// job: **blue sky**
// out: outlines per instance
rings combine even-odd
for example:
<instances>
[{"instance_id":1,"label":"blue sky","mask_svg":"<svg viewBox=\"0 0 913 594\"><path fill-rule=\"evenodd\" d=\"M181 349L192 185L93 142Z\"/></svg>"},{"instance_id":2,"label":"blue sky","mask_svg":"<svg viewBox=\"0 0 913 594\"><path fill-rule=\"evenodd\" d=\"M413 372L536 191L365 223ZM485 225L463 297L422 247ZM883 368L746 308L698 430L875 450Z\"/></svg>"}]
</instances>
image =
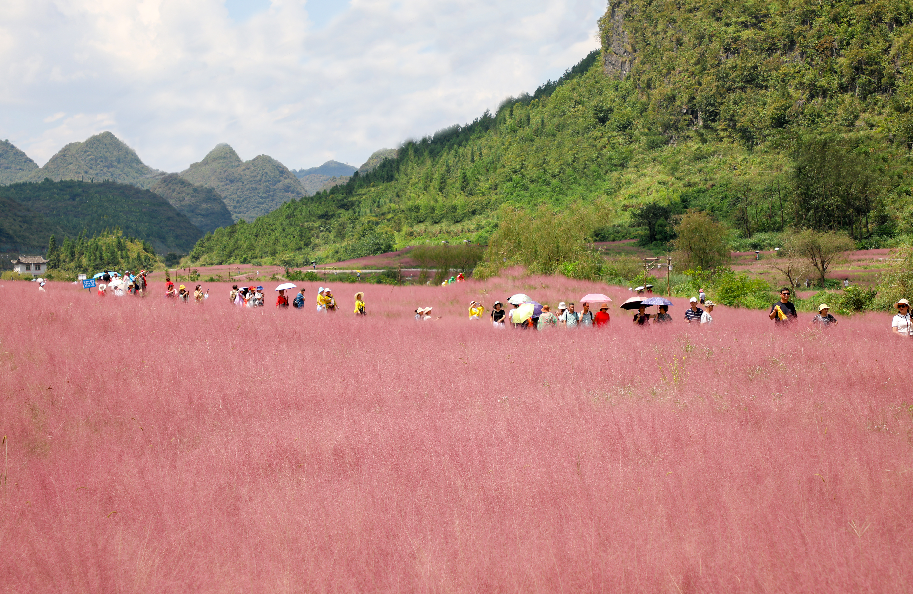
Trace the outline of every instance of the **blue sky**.
<instances>
[{"instance_id":1,"label":"blue sky","mask_svg":"<svg viewBox=\"0 0 913 594\"><path fill-rule=\"evenodd\" d=\"M312 167L332 159L360 166L375 149L398 146L404 139L425 136L452 124L468 122L512 95L532 91L548 78L554 79L598 46L597 21L606 9L606 0L390 0L84 0L3 0L0 4L0 133L42 165L64 145L109 130L135 149L147 165L167 171L181 171L222 142L230 143L245 160L267 153L292 168Z\"/></svg>"}]
</instances>

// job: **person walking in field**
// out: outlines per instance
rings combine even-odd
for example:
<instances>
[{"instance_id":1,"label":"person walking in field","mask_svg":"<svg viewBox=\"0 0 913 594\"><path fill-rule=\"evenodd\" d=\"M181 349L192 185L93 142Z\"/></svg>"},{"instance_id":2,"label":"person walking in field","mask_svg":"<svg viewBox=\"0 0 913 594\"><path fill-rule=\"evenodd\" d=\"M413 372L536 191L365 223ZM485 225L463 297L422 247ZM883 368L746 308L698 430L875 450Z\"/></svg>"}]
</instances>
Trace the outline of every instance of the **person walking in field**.
<instances>
[{"instance_id":1,"label":"person walking in field","mask_svg":"<svg viewBox=\"0 0 913 594\"><path fill-rule=\"evenodd\" d=\"M608 304L604 302L601 306L599 311L595 314L594 319L594 323L597 328L603 328L607 326L610 320L610 316L608 313Z\"/></svg>"},{"instance_id":2,"label":"person walking in field","mask_svg":"<svg viewBox=\"0 0 913 594\"><path fill-rule=\"evenodd\" d=\"M593 327L595 319L594 314L590 311L588 302L583 302L583 309L579 317L579 326L585 328L589 328Z\"/></svg>"},{"instance_id":3,"label":"person walking in field","mask_svg":"<svg viewBox=\"0 0 913 594\"><path fill-rule=\"evenodd\" d=\"M98 287L98 296L101 297L105 297L106 295L106 291L107 285L104 283L99 283L97 289Z\"/></svg>"},{"instance_id":4,"label":"person walking in field","mask_svg":"<svg viewBox=\"0 0 913 594\"><path fill-rule=\"evenodd\" d=\"M892 331L899 335L913 337L913 320L911 320L910 305L908 299L901 299L894 304L898 312L894 317L892 321Z\"/></svg>"},{"instance_id":5,"label":"person walking in field","mask_svg":"<svg viewBox=\"0 0 913 594\"><path fill-rule=\"evenodd\" d=\"M668 311L668 305L661 305L658 307L659 311L654 317L654 325L659 324L663 324L672 322L672 318Z\"/></svg>"},{"instance_id":6,"label":"person walking in field","mask_svg":"<svg viewBox=\"0 0 913 594\"><path fill-rule=\"evenodd\" d=\"M539 317L537 324L537 329L541 331L542 330L557 328L558 324L558 317L550 311L550 306L546 304L542 306L542 312Z\"/></svg>"},{"instance_id":7,"label":"person walking in field","mask_svg":"<svg viewBox=\"0 0 913 594\"><path fill-rule=\"evenodd\" d=\"M469 309L469 320L476 320L480 319L484 312L484 307L477 301L473 300L470 304Z\"/></svg>"},{"instance_id":8,"label":"person walking in field","mask_svg":"<svg viewBox=\"0 0 913 594\"><path fill-rule=\"evenodd\" d=\"M335 312L337 309L337 305L330 289L326 287L325 291L326 303L326 310L329 312Z\"/></svg>"},{"instance_id":9,"label":"person walking in field","mask_svg":"<svg viewBox=\"0 0 913 594\"><path fill-rule=\"evenodd\" d=\"M559 320L566 329L577 329L580 321L580 314L575 311L575 303L568 303L565 310L562 315L559 316Z\"/></svg>"},{"instance_id":10,"label":"person walking in field","mask_svg":"<svg viewBox=\"0 0 913 594\"><path fill-rule=\"evenodd\" d=\"M232 288L230 292L230 303L234 305L236 302L238 294L238 287L235 283L232 287Z\"/></svg>"},{"instance_id":11,"label":"person walking in field","mask_svg":"<svg viewBox=\"0 0 913 594\"><path fill-rule=\"evenodd\" d=\"M327 302L325 294L325 287L319 287L317 297L317 311L321 313L326 313L326 304Z\"/></svg>"},{"instance_id":12,"label":"person walking in field","mask_svg":"<svg viewBox=\"0 0 913 594\"><path fill-rule=\"evenodd\" d=\"M202 304L206 298L204 292L199 284L195 286L194 297L196 304Z\"/></svg>"},{"instance_id":13,"label":"person walking in field","mask_svg":"<svg viewBox=\"0 0 913 594\"><path fill-rule=\"evenodd\" d=\"M183 284L179 288L178 295L178 299L183 303L189 303L189 292Z\"/></svg>"},{"instance_id":14,"label":"person walking in field","mask_svg":"<svg viewBox=\"0 0 913 594\"><path fill-rule=\"evenodd\" d=\"M166 298L170 298L173 299L177 297L177 293L176 293L174 284L171 280L170 277L166 276Z\"/></svg>"},{"instance_id":15,"label":"person walking in field","mask_svg":"<svg viewBox=\"0 0 913 594\"><path fill-rule=\"evenodd\" d=\"M505 328L505 323L504 321L506 312L504 310L501 301L497 301L493 304L493 308L490 315L492 320L493 326L496 328L501 329Z\"/></svg>"},{"instance_id":16,"label":"person walking in field","mask_svg":"<svg viewBox=\"0 0 913 594\"><path fill-rule=\"evenodd\" d=\"M300 288L298 293L295 297L292 304L296 309L302 309L305 303L304 294L305 290L304 288Z\"/></svg>"},{"instance_id":17,"label":"person walking in field","mask_svg":"<svg viewBox=\"0 0 913 594\"><path fill-rule=\"evenodd\" d=\"M556 314L560 325L563 325L562 316L566 311L567 307L565 302L559 302Z\"/></svg>"},{"instance_id":18,"label":"person walking in field","mask_svg":"<svg viewBox=\"0 0 913 594\"><path fill-rule=\"evenodd\" d=\"M633 321L635 325L646 326L653 315L646 313L645 309L650 305L641 304L638 308L638 312L634 314Z\"/></svg>"},{"instance_id":19,"label":"person walking in field","mask_svg":"<svg viewBox=\"0 0 913 594\"><path fill-rule=\"evenodd\" d=\"M360 291L355 294L355 308L354 313L357 315L366 316L366 307L364 301L364 293Z\"/></svg>"},{"instance_id":20,"label":"person walking in field","mask_svg":"<svg viewBox=\"0 0 913 594\"><path fill-rule=\"evenodd\" d=\"M712 325L713 321L712 313L715 305L713 301L707 300L705 303L705 310L700 319L700 325Z\"/></svg>"},{"instance_id":21,"label":"person walking in field","mask_svg":"<svg viewBox=\"0 0 913 594\"><path fill-rule=\"evenodd\" d=\"M780 292L780 300L772 305L769 314L769 319L774 320L776 325L787 325L799 318L794 304L790 300L791 292L789 288L783 287Z\"/></svg>"},{"instance_id":22,"label":"person walking in field","mask_svg":"<svg viewBox=\"0 0 913 594\"><path fill-rule=\"evenodd\" d=\"M276 307L284 309L289 307L289 301L285 293L285 289L280 289L278 292Z\"/></svg>"},{"instance_id":23,"label":"person walking in field","mask_svg":"<svg viewBox=\"0 0 913 594\"><path fill-rule=\"evenodd\" d=\"M835 317L829 313L829 305L822 303L819 307L818 314L812 319L812 325L816 327L826 328L837 323L837 321Z\"/></svg>"},{"instance_id":24,"label":"person walking in field","mask_svg":"<svg viewBox=\"0 0 913 594\"><path fill-rule=\"evenodd\" d=\"M690 308L685 311L685 320L689 323L699 323L702 316L704 312L697 304L697 298L691 297L689 301L690 303Z\"/></svg>"}]
</instances>

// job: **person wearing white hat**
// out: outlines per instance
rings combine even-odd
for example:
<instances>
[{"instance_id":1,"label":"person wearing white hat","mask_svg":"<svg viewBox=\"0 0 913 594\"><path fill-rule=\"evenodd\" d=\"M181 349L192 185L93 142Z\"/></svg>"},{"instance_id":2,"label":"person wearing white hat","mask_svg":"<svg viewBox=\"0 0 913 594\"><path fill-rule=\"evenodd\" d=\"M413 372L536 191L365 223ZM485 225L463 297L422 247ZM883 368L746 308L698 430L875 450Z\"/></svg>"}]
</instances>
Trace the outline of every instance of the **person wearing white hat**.
<instances>
[{"instance_id":1,"label":"person wearing white hat","mask_svg":"<svg viewBox=\"0 0 913 594\"><path fill-rule=\"evenodd\" d=\"M837 321L835 317L829 313L829 307L825 302L819 305L818 314L813 318L812 323L815 326L826 328L831 325L837 324Z\"/></svg>"},{"instance_id":2,"label":"person wearing white hat","mask_svg":"<svg viewBox=\"0 0 913 594\"><path fill-rule=\"evenodd\" d=\"M472 300L469 307L469 320L476 320L481 319L481 316L484 312L484 308L478 301Z\"/></svg>"},{"instance_id":3,"label":"person wearing white hat","mask_svg":"<svg viewBox=\"0 0 913 594\"><path fill-rule=\"evenodd\" d=\"M901 299L894 304L898 311L892 321L892 331L898 335L913 336L913 323L911 323L910 305L908 299Z\"/></svg>"},{"instance_id":4,"label":"person wearing white hat","mask_svg":"<svg viewBox=\"0 0 913 594\"><path fill-rule=\"evenodd\" d=\"M559 324L564 325L564 320L563 322L562 317L566 310L566 302L559 302L557 309L557 313L555 314L559 321Z\"/></svg>"},{"instance_id":5,"label":"person wearing white hat","mask_svg":"<svg viewBox=\"0 0 913 594\"><path fill-rule=\"evenodd\" d=\"M713 301L707 300L704 305L705 309L700 318L700 325L709 325L713 323L712 313L715 305Z\"/></svg>"},{"instance_id":6,"label":"person wearing white hat","mask_svg":"<svg viewBox=\"0 0 913 594\"><path fill-rule=\"evenodd\" d=\"M697 322L698 324L701 320L704 310L697 306L698 299L692 296L689 301L690 301L690 308L685 311L685 318L688 323Z\"/></svg>"},{"instance_id":7,"label":"person wearing white hat","mask_svg":"<svg viewBox=\"0 0 913 594\"><path fill-rule=\"evenodd\" d=\"M325 295L326 288L322 287L319 287L317 297L317 312L325 313L327 310L326 306L328 301Z\"/></svg>"}]
</instances>

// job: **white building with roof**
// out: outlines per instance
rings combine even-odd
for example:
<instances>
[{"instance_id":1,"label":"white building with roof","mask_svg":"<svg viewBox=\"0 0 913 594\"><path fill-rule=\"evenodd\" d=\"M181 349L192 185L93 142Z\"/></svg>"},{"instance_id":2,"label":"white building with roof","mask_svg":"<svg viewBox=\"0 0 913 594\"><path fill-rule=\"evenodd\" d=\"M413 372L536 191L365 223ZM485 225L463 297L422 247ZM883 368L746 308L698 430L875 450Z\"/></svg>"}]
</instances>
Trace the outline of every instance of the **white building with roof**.
<instances>
[{"instance_id":1,"label":"white building with roof","mask_svg":"<svg viewBox=\"0 0 913 594\"><path fill-rule=\"evenodd\" d=\"M17 260L11 260L14 271L22 275L30 275L34 277L44 276L47 270L47 260L40 256L24 256L20 255Z\"/></svg>"}]
</instances>

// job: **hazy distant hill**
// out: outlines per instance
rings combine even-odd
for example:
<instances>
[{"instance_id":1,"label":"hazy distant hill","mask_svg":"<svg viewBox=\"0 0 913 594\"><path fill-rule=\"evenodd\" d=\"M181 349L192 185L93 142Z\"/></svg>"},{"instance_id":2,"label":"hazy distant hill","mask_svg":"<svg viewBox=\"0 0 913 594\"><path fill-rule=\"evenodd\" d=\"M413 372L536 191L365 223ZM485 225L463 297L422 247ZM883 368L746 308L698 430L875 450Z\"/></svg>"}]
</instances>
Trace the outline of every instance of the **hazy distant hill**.
<instances>
[{"instance_id":1,"label":"hazy distant hill","mask_svg":"<svg viewBox=\"0 0 913 594\"><path fill-rule=\"evenodd\" d=\"M141 185L162 173L145 165L135 151L110 132L102 132L82 142L71 143L65 146L42 167L32 172L28 177L28 181L41 181L48 178L54 181L71 180L94 181L98 182L106 180L137 185Z\"/></svg>"},{"instance_id":2,"label":"hazy distant hill","mask_svg":"<svg viewBox=\"0 0 913 594\"><path fill-rule=\"evenodd\" d=\"M304 188L307 195L311 196L320 191L347 182L349 178L357 169L356 167L346 164L331 160L318 167L296 170L292 170Z\"/></svg>"},{"instance_id":3,"label":"hazy distant hill","mask_svg":"<svg viewBox=\"0 0 913 594\"><path fill-rule=\"evenodd\" d=\"M5 184L14 183L25 179L34 171L38 169L38 165L22 151L16 147L7 140L0 141L0 185Z\"/></svg>"},{"instance_id":4,"label":"hazy distant hill","mask_svg":"<svg viewBox=\"0 0 913 594\"><path fill-rule=\"evenodd\" d=\"M84 230L89 236L119 227L126 236L146 240L160 253L174 252L186 253L203 234L190 220L158 194L129 185L112 182L96 183L68 180L59 182L21 183L0 187L0 200L6 200L7 207L0 206L0 228L20 231L11 234L16 242L46 248L50 232L75 238ZM25 208L8 208L10 200Z\"/></svg>"},{"instance_id":5,"label":"hazy distant hill","mask_svg":"<svg viewBox=\"0 0 913 594\"><path fill-rule=\"evenodd\" d=\"M149 190L164 198L181 213L187 216L192 223L205 233L220 227L231 225L234 221L221 196L213 189L193 184L175 174L169 174L159 179Z\"/></svg>"},{"instance_id":6,"label":"hazy distant hill","mask_svg":"<svg viewBox=\"0 0 913 594\"><path fill-rule=\"evenodd\" d=\"M319 174L312 174L301 178L299 180L305 191L306 195L312 196L318 192L341 184L345 184L350 178L350 176L338 177L331 177Z\"/></svg>"},{"instance_id":7,"label":"hazy distant hill","mask_svg":"<svg viewBox=\"0 0 913 594\"><path fill-rule=\"evenodd\" d=\"M396 158L398 154L397 149L381 149L374 152L362 166L357 169L360 175L371 172L379 166L381 162L387 159Z\"/></svg>"},{"instance_id":8,"label":"hazy distant hill","mask_svg":"<svg viewBox=\"0 0 913 594\"><path fill-rule=\"evenodd\" d=\"M274 210L284 203L299 198L305 194L304 188L293 173L281 163L266 155L261 155L250 161L242 161L235 151L227 144L219 144L200 162L194 163L180 175L183 179L218 191L235 220L243 219L250 221Z\"/></svg>"},{"instance_id":9,"label":"hazy distant hill","mask_svg":"<svg viewBox=\"0 0 913 594\"><path fill-rule=\"evenodd\" d=\"M345 177L350 176L359 169L350 165L331 160L320 166L307 169L293 170L293 173L300 179L310 175L320 175L328 177Z\"/></svg>"}]
</instances>

